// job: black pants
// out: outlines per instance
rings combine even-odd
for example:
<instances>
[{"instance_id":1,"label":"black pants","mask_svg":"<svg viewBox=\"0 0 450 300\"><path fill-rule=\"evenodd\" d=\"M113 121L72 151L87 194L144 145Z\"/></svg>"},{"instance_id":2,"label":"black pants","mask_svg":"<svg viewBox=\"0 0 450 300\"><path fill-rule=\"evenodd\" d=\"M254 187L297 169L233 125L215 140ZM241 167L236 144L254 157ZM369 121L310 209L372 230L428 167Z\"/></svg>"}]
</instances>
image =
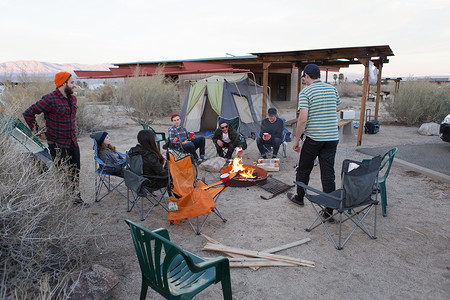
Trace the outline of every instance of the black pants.
<instances>
[{"instance_id":1,"label":"black pants","mask_svg":"<svg viewBox=\"0 0 450 300\"><path fill-rule=\"evenodd\" d=\"M318 156L319 160L322 188L324 193L328 193L335 190L335 173L334 168L335 158L338 141L315 141L308 137L307 136L301 149L300 157L296 173L296 180L305 183L306 185L309 183L310 175L314 165L314 161ZM297 186L297 200L302 201L305 193L303 188Z\"/></svg>"},{"instance_id":2,"label":"black pants","mask_svg":"<svg viewBox=\"0 0 450 300\"><path fill-rule=\"evenodd\" d=\"M49 148L51 156L56 165L59 166L61 161L67 161L69 165L69 171L70 180L74 182L74 188L79 191L79 184L80 162L80 151L78 146L75 146L73 140L68 148L59 148L55 143L49 143Z\"/></svg>"},{"instance_id":3,"label":"black pants","mask_svg":"<svg viewBox=\"0 0 450 300\"><path fill-rule=\"evenodd\" d=\"M262 138L258 137L256 141L258 149L260 153L263 157L265 156L267 151L271 148L273 149L273 156L277 156L282 140L281 138L273 137L269 140L263 140Z\"/></svg>"},{"instance_id":4,"label":"black pants","mask_svg":"<svg viewBox=\"0 0 450 300\"><path fill-rule=\"evenodd\" d=\"M227 143L222 141L223 143L223 147L221 147L216 143L214 143L217 153L220 157L225 157L223 158L230 159L232 156L233 152L236 147L233 142L231 142ZM226 154L224 154L224 149L228 149L227 150Z\"/></svg>"},{"instance_id":5,"label":"black pants","mask_svg":"<svg viewBox=\"0 0 450 300\"><path fill-rule=\"evenodd\" d=\"M188 143L182 144L182 148L187 152L193 155L194 159L197 159L198 157L197 152L196 154L196 149L199 149L200 155L200 156L204 156L205 152L205 138L203 137L195 137Z\"/></svg>"}]
</instances>

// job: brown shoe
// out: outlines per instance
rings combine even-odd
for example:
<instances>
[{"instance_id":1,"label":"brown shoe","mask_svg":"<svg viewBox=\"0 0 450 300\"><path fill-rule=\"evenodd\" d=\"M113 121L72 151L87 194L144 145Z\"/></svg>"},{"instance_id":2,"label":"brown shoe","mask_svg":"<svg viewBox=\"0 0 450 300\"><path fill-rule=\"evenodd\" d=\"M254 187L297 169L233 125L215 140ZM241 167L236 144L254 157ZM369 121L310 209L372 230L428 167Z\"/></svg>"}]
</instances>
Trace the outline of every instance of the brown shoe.
<instances>
[{"instance_id":1,"label":"brown shoe","mask_svg":"<svg viewBox=\"0 0 450 300\"><path fill-rule=\"evenodd\" d=\"M291 201L298 205L303 206L304 206L304 201L300 201L298 200L296 195L290 192L287 193L287 198Z\"/></svg>"}]
</instances>

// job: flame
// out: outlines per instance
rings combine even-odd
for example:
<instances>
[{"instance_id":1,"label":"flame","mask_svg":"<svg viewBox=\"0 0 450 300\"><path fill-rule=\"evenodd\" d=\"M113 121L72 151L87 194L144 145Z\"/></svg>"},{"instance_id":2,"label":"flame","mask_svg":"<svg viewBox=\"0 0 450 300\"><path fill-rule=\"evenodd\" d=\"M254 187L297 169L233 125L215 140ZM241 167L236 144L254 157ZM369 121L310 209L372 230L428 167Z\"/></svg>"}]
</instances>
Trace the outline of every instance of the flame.
<instances>
[{"instance_id":1,"label":"flame","mask_svg":"<svg viewBox=\"0 0 450 300\"><path fill-rule=\"evenodd\" d=\"M253 173L255 169L251 167L243 165L241 157L237 157L233 159L233 161L228 164L232 166L232 168L230 171L230 173L237 173L239 176L247 178L255 178L255 175L254 177Z\"/></svg>"}]
</instances>

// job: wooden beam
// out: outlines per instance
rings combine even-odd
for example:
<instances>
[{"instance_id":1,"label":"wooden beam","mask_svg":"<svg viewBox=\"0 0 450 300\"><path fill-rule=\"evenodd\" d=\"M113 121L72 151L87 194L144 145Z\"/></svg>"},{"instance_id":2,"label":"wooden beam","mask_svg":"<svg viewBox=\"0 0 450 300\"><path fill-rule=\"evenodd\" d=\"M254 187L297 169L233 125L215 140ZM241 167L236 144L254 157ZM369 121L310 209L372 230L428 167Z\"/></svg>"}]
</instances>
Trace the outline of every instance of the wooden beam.
<instances>
[{"instance_id":1,"label":"wooden beam","mask_svg":"<svg viewBox=\"0 0 450 300\"><path fill-rule=\"evenodd\" d=\"M298 77L297 94L297 100L296 98L297 104L296 102L297 111L298 113L298 103L299 95L302 89L302 74L304 66L299 64L297 65L298 69ZM298 119L298 116L297 117Z\"/></svg>"},{"instance_id":2,"label":"wooden beam","mask_svg":"<svg viewBox=\"0 0 450 300\"><path fill-rule=\"evenodd\" d=\"M255 251L236 248L224 246L216 245L218 244L207 243L202 250L211 251L216 251L230 253L238 254L248 256L259 258L263 258L271 260L296 264L300 266L312 267L313 268L315 267L315 263L311 261L284 256L266 253L259 251Z\"/></svg>"},{"instance_id":3,"label":"wooden beam","mask_svg":"<svg viewBox=\"0 0 450 300\"><path fill-rule=\"evenodd\" d=\"M381 61L378 66L378 70L377 87L376 95L375 112L374 119L377 120L378 120L378 115L380 98L381 88L382 68L383 64Z\"/></svg>"},{"instance_id":4,"label":"wooden beam","mask_svg":"<svg viewBox=\"0 0 450 300\"><path fill-rule=\"evenodd\" d=\"M365 67L363 85L363 90L362 94L361 107L359 125L358 129L357 146L360 146L362 141L362 136L364 124L365 114L365 110L367 98L368 88L369 66L369 62L370 58L360 58L359 60Z\"/></svg>"},{"instance_id":5,"label":"wooden beam","mask_svg":"<svg viewBox=\"0 0 450 300\"><path fill-rule=\"evenodd\" d=\"M270 62L263 62L263 93L262 112L261 120L262 119L266 118L267 109L268 89L268 74L269 68L271 64Z\"/></svg>"}]
</instances>

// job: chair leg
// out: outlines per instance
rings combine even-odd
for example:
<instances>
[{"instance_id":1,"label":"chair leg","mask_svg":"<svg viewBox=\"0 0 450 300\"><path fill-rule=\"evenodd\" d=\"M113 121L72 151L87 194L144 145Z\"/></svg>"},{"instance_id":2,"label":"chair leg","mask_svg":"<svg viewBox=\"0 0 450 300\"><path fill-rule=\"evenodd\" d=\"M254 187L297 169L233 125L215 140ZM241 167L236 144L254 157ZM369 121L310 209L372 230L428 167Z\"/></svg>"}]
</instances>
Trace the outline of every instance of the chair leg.
<instances>
[{"instance_id":1,"label":"chair leg","mask_svg":"<svg viewBox=\"0 0 450 300\"><path fill-rule=\"evenodd\" d=\"M143 277L142 279L142 284L141 289L140 300L145 300L146 298L148 287L148 286L145 282Z\"/></svg>"},{"instance_id":2,"label":"chair leg","mask_svg":"<svg viewBox=\"0 0 450 300\"><path fill-rule=\"evenodd\" d=\"M387 208L387 198L386 187L385 182L380 182L382 183L379 183L380 192L381 196L381 200L382 208L383 217L386 217L387 215L386 206Z\"/></svg>"},{"instance_id":3,"label":"chair leg","mask_svg":"<svg viewBox=\"0 0 450 300\"><path fill-rule=\"evenodd\" d=\"M232 298L232 292L230 278L229 276L224 276L222 279L221 286L222 284L223 298L226 300L231 300Z\"/></svg>"}]
</instances>

